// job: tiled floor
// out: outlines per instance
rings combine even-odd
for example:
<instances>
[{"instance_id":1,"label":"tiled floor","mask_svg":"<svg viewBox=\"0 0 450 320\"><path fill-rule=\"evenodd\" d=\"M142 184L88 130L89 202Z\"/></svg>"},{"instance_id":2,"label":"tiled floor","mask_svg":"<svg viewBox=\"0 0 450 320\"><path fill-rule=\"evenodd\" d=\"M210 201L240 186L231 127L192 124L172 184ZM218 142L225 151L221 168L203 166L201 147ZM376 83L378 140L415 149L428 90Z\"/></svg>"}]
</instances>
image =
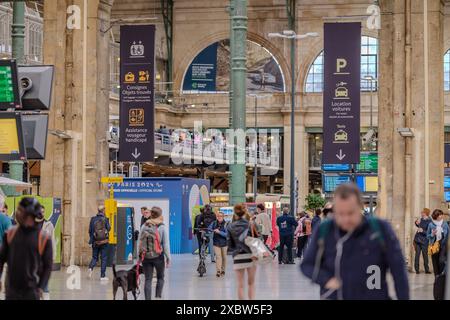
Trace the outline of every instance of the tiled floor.
<instances>
[{"instance_id":1,"label":"tiled floor","mask_svg":"<svg viewBox=\"0 0 450 320\"><path fill-rule=\"evenodd\" d=\"M221 300L236 299L235 281L231 263L227 267L227 273L225 277L216 279L214 265L208 263L209 270L205 277L201 278L195 272L197 265L197 256L189 255L175 255L173 259L172 267L167 270L163 299L185 300L208 299ZM256 299L293 299L298 300L319 299L318 287L310 283L299 271L298 265L278 265L276 261L272 264L265 265L258 268L256 282ZM86 269L82 269L81 284L81 290L69 290L66 283L71 280L65 269L52 274L50 289L52 299L87 299L91 300L112 299L112 288L111 281L104 283L99 282L99 269L97 268L92 279L88 279ZM411 298L416 299L432 299L433 276L410 274ZM122 293L120 288L116 299L122 299ZM112 279L112 272L109 268L108 275ZM139 299L143 299L143 289L141 292ZM141 288L144 280L142 275ZM130 293L129 299L133 299Z\"/></svg>"}]
</instances>

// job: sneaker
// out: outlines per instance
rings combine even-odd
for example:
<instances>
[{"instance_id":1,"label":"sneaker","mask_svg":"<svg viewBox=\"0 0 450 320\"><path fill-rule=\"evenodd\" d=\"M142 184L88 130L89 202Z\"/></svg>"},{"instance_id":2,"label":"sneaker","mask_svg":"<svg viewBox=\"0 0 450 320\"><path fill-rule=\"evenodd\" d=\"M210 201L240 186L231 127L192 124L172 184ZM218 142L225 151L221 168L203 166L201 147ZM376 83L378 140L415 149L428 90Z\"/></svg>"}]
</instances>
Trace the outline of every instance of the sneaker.
<instances>
[{"instance_id":1,"label":"sneaker","mask_svg":"<svg viewBox=\"0 0 450 320\"><path fill-rule=\"evenodd\" d=\"M109 281L109 277L108 279L105 275L105 277L101 277L100 280L101 281Z\"/></svg>"},{"instance_id":2,"label":"sneaker","mask_svg":"<svg viewBox=\"0 0 450 320\"><path fill-rule=\"evenodd\" d=\"M225 276L225 271L221 271L221 276Z\"/></svg>"},{"instance_id":3,"label":"sneaker","mask_svg":"<svg viewBox=\"0 0 450 320\"><path fill-rule=\"evenodd\" d=\"M283 265L282 261L277 262L281 265L282 263Z\"/></svg>"},{"instance_id":4,"label":"sneaker","mask_svg":"<svg viewBox=\"0 0 450 320\"><path fill-rule=\"evenodd\" d=\"M43 292L42 296L42 300L50 300L50 296L48 292Z\"/></svg>"},{"instance_id":5,"label":"sneaker","mask_svg":"<svg viewBox=\"0 0 450 320\"><path fill-rule=\"evenodd\" d=\"M217 278L221 277L221 272L217 272L216 275L216 277L219 277Z\"/></svg>"},{"instance_id":6,"label":"sneaker","mask_svg":"<svg viewBox=\"0 0 450 320\"><path fill-rule=\"evenodd\" d=\"M425 274L431 274L431 272L430 271L426 271Z\"/></svg>"},{"instance_id":7,"label":"sneaker","mask_svg":"<svg viewBox=\"0 0 450 320\"><path fill-rule=\"evenodd\" d=\"M88 271L88 278L91 278L92 277L93 269L89 268Z\"/></svg>"}]
</instances>

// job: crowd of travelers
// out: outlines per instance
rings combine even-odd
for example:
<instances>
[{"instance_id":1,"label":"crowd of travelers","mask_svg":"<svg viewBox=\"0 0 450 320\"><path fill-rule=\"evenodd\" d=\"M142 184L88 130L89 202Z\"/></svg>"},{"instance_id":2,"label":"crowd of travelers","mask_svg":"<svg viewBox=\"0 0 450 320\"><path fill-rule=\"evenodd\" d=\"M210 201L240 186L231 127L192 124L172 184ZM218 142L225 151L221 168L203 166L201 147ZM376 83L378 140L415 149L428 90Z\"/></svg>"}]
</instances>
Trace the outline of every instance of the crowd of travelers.
<instances>
[{"instance_id":1,"label":"crowd of travelers","mask_svg":"<svg viewBox=\"0 0 450 320\"><path fill-rule=\"evenodd\" d=\"M365 299L386 300L391 298L386 274L391 274L396 299L410 299L406 261L395 233L389 223L371 214L367 214L359 188L353 184L341 184L335 191L333 199L322 208L301 212L295 217L286 206L281 211L267 210L263 204L256 204L252 211L247 204L235 204L232 217L208 205L203 206L193 220L193 233L197 237L199 249L203 246L215 268L215 274L218 279L225 278L229 259L233 263L238 299L256 299L255 280L258 266L272 262L277 255L279 264L298 264L303 275L319 286L321 299L342 300ZM54 226L45 217L45 208L36 198L24 197L19 203L13 215L8 215L8 207L4 203L0 210L0 279L5 269L5 298L13 300L30 300L49 299L49 288L48 284L52 269L55 240L52 235ZM152 300L152 280L156 271L155 299L162 299L166 268L171 265L171 259L168 232L162 209L158 207L141 207L140 231L136 233L138 262L145 277L144 292L146 300ZM442 210L424 208L419 218L414 221L416 231L413 241L415 251L414 270L418 274L422 271L435 277L433 295L436 300L444 299L446 278L447 244L449 233L449 225ZM110 221L105 214L105 207L101 204L89 224L89 243L92 248L92 258L89 265L88 276L92 277L96 265L100 262L100 282L108 282L106 271L109 258ZM118 285L120 281L113 264L114 285ZM423 257L423 270L419 264Z\"/></svg>"}]
</instances>

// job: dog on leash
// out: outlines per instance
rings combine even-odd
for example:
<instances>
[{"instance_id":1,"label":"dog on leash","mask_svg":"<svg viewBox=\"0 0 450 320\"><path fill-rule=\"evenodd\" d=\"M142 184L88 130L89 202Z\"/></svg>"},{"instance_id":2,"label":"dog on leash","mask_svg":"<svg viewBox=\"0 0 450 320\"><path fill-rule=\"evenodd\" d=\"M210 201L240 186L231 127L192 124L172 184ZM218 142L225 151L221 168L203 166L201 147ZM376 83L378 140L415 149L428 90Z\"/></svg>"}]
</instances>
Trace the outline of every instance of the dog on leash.
<instances>
[{"instance_id":1,"label":"dog on leash","mask_svg":"<svg viewBox=\"0 0 450 320\"><path fill-rule=\"evenodd\" d=\"M123 300L127 300L127 294L131 291L135 300L137 300L137 293L139 292L138 283L138 276L143 273L143 268L141 264L134 265L130 270L122 270L116 271L114 263L112 267L113 271L113 299L116 300L116 294L119 287L123 289Z\"/></svg>"}]
</instances>

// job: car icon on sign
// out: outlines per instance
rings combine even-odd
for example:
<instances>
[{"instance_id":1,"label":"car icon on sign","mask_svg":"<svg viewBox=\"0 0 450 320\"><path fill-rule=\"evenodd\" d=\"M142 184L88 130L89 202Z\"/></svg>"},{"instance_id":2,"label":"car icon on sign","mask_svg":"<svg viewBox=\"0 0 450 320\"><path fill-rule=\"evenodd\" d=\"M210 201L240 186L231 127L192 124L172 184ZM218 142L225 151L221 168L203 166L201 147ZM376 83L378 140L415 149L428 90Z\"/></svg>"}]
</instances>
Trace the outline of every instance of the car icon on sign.
<instances>
[{"instance_id":1,"label":"car icon on sign","mask_svg":"<svg viewBox=\"0 0 450 320\"><path fill-rule=\"evenodd\" d=\"M338 87L337 89L336 87L335 93L335 97L338 98L348 98L348 89L344 87Z\"/></svg>"},{"instance_id":2,"label":"car icon on sign","mask_svg":"<svg viewBox=\"0 0 450 320\"><path fill-rule=\"evenodd\" d=\"M348 135L345 131L341 130L340 130L335 133L335 138L333 139L337 142L344 142L348 141Z\"/></svg>"}]
</instances>

